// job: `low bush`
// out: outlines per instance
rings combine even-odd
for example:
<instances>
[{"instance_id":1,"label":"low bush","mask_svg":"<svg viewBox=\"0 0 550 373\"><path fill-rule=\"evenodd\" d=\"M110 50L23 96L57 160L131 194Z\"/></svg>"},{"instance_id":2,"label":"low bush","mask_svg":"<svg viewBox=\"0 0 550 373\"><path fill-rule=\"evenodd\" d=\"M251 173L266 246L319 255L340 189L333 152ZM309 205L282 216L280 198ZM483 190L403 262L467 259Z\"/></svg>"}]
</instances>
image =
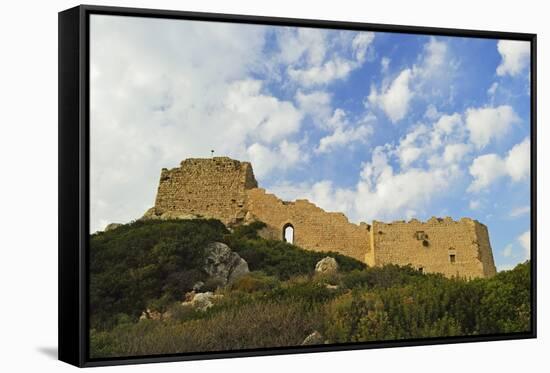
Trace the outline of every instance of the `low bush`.
<instances>
[{"instance_id":1,"label":"low bush","mask_svg":"<svg viewBox=\"0 0 550 373\"><path fill-rule=\"evenodd\" d=\"M268 276L262 272L252 272L242 277L237 279L229 288L233 291L241 291L251 293L261 291L265 292L273 289L279 286L280 282L276 277L272 276Z\"/></svg>"},{"instance_id":2,"label":"low bush","mask_svg":"<svg viewBox=\"0 0 550 373\"><path fill-rule=\"evenodd\" d=\"M320 326L322 314L306 308L300 302L294 303L259 302L213 314L208 318L183 322L144 320L132 325L121 325L108 332L100 332L93 330L91 334L92 357L108 357L210 351L222 351L269 347L295 346L300 345L304 338Z\"/></svg>"},{"instance_id":3,"label":"low bush","mask_svg":"<svg viewBox=\"0 0 550 373\"><path fill-rule=\"evenodd\" d=\"M387 339L403 339L466 335L474 335L530 331L530 297L529 262L517 266L514 270L499 273L492 278L469 281L458 279L448 279L438 275L419 275L406 268L400 270L393 267L369 269L363 273L357 272L342 275L342 283L353 290L331 301L326 307L325 332L328 338L336 342L353 341L365 341ZM397 274L390 287L385 272Z\"/></svg>"},{"instance_id":4,"label":"low bush","mask_svg":"<svg viewBox=\"0 0 550 373\"><path fill-rule=\"evenodd\" d=\"M185 306L180 303L182 302L176 302L167 307L166 312L173 321L180 322L186 321L203 318L205 312L197 311L194 307L190 306Z\"/></svg>"}]
</instances>

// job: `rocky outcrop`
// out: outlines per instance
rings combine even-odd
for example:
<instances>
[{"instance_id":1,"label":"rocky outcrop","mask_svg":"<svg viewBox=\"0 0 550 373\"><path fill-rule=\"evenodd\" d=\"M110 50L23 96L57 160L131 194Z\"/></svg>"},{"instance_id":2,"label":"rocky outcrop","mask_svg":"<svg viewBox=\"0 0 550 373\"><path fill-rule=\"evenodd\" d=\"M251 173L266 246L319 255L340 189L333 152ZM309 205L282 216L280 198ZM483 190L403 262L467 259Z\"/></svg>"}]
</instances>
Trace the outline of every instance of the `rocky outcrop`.
<instances>
[{"instance_id":1,"label":"rocky outcrop","mask_svg":"<svg viewBox=\"0 0 550 373\"><path fill-rule=\"evenodd\" d=\"M324 274L327 273L334 273L338 271L338 265L337 261L333 258L328 256L318 261L315 267L315 272Z\"/></svg>"},{"instance_id":2,"label":"rocky outcrop","mask_svg":"<svg viewBox=\"0 0 550 373\"><path fill-rule=\"evenodd\" d=\"M111 223L107 225L104 230L105 232L113 230L122 226L124 224L116 223Z\"/></svg>"},{"instance_id":3,"label":"rocky outcrop","mask_svg":"<svg viewBox=\"0 0 550 373\"><path fill-rule=\"evenodd\" d=\"M180 303L182 307L191 308L198 311L205 312L215 304L219 299L223 298L223 295L210 292L199 293L192 291L185 294L184 301ZM153 320L162 321L169 320L173 318L172 312L169 310L162 313L161 312L152 310L149 308L142 312L139 320Z\"/></svg>"},{"instance_id":4,"label":"rocky outcrop","mask_svg":"<svg viewBox=\"0 0 550 373\"><path fill-rule=\"evenodd\" d=\"M203 281L199 281L197 282L193 285L192 290L194 292L199 292L200 289L205 285Z\"/></svg>"},{"instance_id":5,"label":"rocky outcrop","mask_svg":"<svg viewBox=\"0 0 550 373\"><path fill-rule=\"evenodd\" d=\"M229 284L246 274L250 272L246 261L240 257L237 253L232 251L226 244L215 242L208 245L205 249L205 255L206 257L203 269L212 279L217 280L223 285Z\"/></svg>"},{"instance_id":6,"label":"rocky outcrop","mask_svg":"<svg viewBox=\"0 0 550 373\"><path fill-rule=\"evenodd\" d=\"M317 331L314 331L314 332L307 336L301 344L302 345L317 345L324 344L324 339L321 334Z\"/></svg>"},{"instance_id":7,"label":"rocky outcrop","mask_svg":"<svg viewBox=\"0 0 550 373\"><path fill-rule=\"evenodd\" d=\"M186 213L175 211L167 211L161 214L158 214L154 206L153 208L148 209L145 213L141 218L141 220L187 220L203 218L206 216L201 216L194 214Z\"/></svg>"},{"instance_id":8,"label":"rocky outcrop","mask_svg":"<svg viewBox=\"0 0 550 373\"><path fill-rule=\"evenodd\" d=\"M221 294L215 294L211 292L198 293L192 292L186 294L186 300L180 304L185 307L192 307L195 309L203 312L213 306L215 301L223 297Z\"/></svg>"},{"instance_id":9,"label":"rocky outcrop","mask_svg":"<svg viewBox=\"0 0 550 373\"><path fill-rule=\"evenodd\" d=\"M160 312L151 310L152 309L145 309L147 310L143 311L139 319L140 320L144 320L148 319L153 320L160 320L165 319L164 315Z\"/></svg>"}]
</instances>

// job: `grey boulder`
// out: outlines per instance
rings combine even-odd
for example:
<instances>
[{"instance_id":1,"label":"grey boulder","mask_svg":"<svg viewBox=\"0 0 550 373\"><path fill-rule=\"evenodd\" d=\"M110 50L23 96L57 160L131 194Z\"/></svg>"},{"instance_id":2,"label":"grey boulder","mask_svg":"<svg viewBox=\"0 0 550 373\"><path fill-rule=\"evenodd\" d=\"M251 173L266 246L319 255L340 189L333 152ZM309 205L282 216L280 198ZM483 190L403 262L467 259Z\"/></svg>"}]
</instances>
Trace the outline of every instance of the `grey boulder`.
<instances>
[{"instance_id":1,"label":"grey boulder","mask_svg":"<svg viewBox=\"0 0 550 373\"><path fill-rule=\"evenodd\" d=\"M315 272L320 273L334 273L338 271L338 264L334 258L328 256L318 261L315 267Z\"/></svg>"},{"instance_id":2,"label":"grey boulder","mask_svg":"<svg viewBox=\"0 0 550 373\"><path fill-rule=\"evenodd\" d=\"M205 263L203 268L209 276L218 280L224 285L230 284L236 280L249 272L248 263L235 252L234 252L224 243L215 242L208 245L205 249Z\"/></svg>"}]
</instances>

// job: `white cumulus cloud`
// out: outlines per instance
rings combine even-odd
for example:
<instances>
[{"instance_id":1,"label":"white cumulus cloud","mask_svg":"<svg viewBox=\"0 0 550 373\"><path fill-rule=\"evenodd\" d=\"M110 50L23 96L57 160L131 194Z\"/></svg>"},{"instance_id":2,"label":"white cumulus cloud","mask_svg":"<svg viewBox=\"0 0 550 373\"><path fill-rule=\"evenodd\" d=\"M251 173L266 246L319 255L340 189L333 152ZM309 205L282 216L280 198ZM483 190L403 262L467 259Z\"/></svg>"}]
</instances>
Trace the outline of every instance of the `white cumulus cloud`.
<instances>
[{"instance_id":1,"label":"white cumulus cloud","mask_svg":"<svg viewBox=\"0 0 550 373\"><path fill-rule=\"evenodd\" d=\"M298 106L303 113L309 115L313 120L316 127L323 131L331 131L319 140L319 144L315 149L316 154L327 153L339 147L354 143L365 143L373 132L373 122L377 119L370 112L355 120L351 120L343 109L339 108L333 109L331 103L331 98L329 94L323 91L314 91L310 93L304 93L299 89L295 96Z\"/></svg>"},{"instance_id":2,"label":"white cumulus cloud","mask_svg":"<svg viewBox=\"0 0 550 373\"><path fill-rule=\"evenodd\" d=\"M382 153L373 155L372 161L364 165L361 175L361 179L357 186L357 198L355 204L356 216L368 220L375 218L380 219L392 219L415 216L424 206L434 199L443 194L460 173L456 165L444 168L431 168L427 169L417 168L410 168L400 172L396 171L388 162L387 156Z\"/></svg>"},{"instance_id":3,"label":"white cumulus cloud","mask_svg":"<svg viewBox=\"0 0 550 373\"><path fill-rule=\"evenodd\" d=\"M375 38L375 34L370 32L359 32L350 37L351 33L345 33L329 32L325 30L301 29L285 29L279 32L278 41L280 52L279 56L275 58L275 62L283 62L286 67L286 73L291 80L306 88L330 84L334 81L344 79L354 70L360 67L366 60L369 48Z\"/></svg>"},{"instance_id":4,"label":"white cumulus cloud","mask_svg":"<svg viewBox=\"0 0 550 373\"><path fill-rule=\"evenodd\" d=\"M262 93L262 82L258 80L242 80L231 84L229 87L227 96L224 102L226 108L231 119L227 125L233 129L237 128L244 132L250 131L254 130L254 136L267 143L280 140L285 137L298 131L303 114L294 106L292 102L282 101L271 95Z\"/></svg>"},{"instance_id":5,"label":"white cumulus cloud","mask_svg":"<svg viewBox=\"0 0 550 373\"><path fill-rule=\"evenodd\" d=\"M277 30L276 36L279 47L278 62L285 64L293 64L303 59L309 64L314 65L318 65L322 63L327 52L327 34L324 30L308 28L283 28Z\"/></svg>"},{"instance_id":6,"label":"white cumulus cloud","mask_svg":"<svg viewBox=\"0 0 550 373\"><path fill-rule=\"evenodd\" d=\"M521 143L517 144L510 150L506 159L506 165L507 171L509 175L513 181L520 181L525 179L530 176L530 141L527 137Z\"/></svg>"},{"instance_id":7,"label":"white cumulus cloud","mask_svg":"<svg viewBox=\"0 0 550 373\"><path fill-rule=\"evenodd\" d=\"M530 206L528 205L524 206L522 206L512 209L509 214L509 217L514 218L522 216L529 213L531 210Z\"/></svg>"},{"instance_id":8,"label":"white cumulus cloud","mask_svg":"<svg viewBox=\"0 0 550 373\"><path fill-rule=\"evenodd\" d=\"M400 161L401 168L406 168L418 159L427 151L430 151L429 140L429 134L431 129L425 125L421 124L413 127L400 141L398 147L397 145L396 153Z\"/></svg>"},{"instance_id":9,"label":"white cumulus cloud","mask_svg":"<svg viewBox=\"0 0 550 373\"><path fill-rule=\"evenodd\" d=\"M518 260L522 262L526 260L530 259L531 243L531 233L529 229L523 233L516 237L516 238L513 242L506 245L502 251L503 257ZM513 269L513 265L507 264L503 266L499 266L499 270Z\"/></svg>"},{"instance_id":10,"label":"white cumulus cloud","mask_svg":"<svg viewBox=\"0 0 550 373\"><path fill-rule=\"evenodd\" d=\"M431 77L441 75L443 72L448 74L452 64L448 63L448 47L446 43L438 40L434 37L431 37L428 43L424 45L424 53L420 64L414 65L413 70L415 75L429 80Z\"/></svg>"},{"instance_id":11,"label":"white cumulus cloud","mask_svg":"<svg viewBox=\"0 0 550 373\"><path fill-rule=\"evenodd\" d=\"M481 201L476 199L477 200L471 200L469 203L469 208L472 210L476 210L480 208L482 204Z\"/></svg>"},{"instance_id":12,"label":"white cumulus cloud","mask_svg":"<svg viewBox=\"0 0 550 373\"><path fill-rule=\"evenodd\" d=\"M501 56L501 62L497 68L497 75L502 76L506 75L515 76L521 72L529 65L530 59L530 43L526 41L500 40L497 45L497 49Z\"/></svg>"},{"instance_id":13,"label":"white cumulus cloud","mask_svg":"<svg viewBox=\"0 0 550 373\"><path fill-rule=\"evenodd\" d=\"M445 147L443 154L443 160L447 163L453 164L454 163L458 163L464 159L465 155L470 152L471 148L468 144L460 143L450 144Z\"/></svg>"},{"instance_id":14,"label":"white cumulus cloud","mask_svg":"<svg viewBox=\"0 0 550 373\"><path fill-rule=\"evenodd\" d=\"M502 253L504 257L511 257L513 255L513 251L514 247L513 244L507 244Z\"/></svg>"},{"instance_id":15,"label":"white cumulus cloud","mask_svg":"<svg viewBox=\"0 0 550 373\"><path fill-rule=\"evenodd\" d=\"M312 66L304 69L289 67L287 71L289 76L294 80L306 87L317 85L326 84L335 80L345 78L355 68L355 64L352 62L338 57L319 66Z\"/></svg>"},{"instance_id":16,"label":"white cumulus cloud","mask_svg":"<svg viewBox=\"0 0 550 373\"><path fill-rule=\"evenodd\" d=\"M449 92L451 86L450 82L457 68L457 63L451 58L447 43L438 40L434 37L430 37L429 41L423 46L423 50L418 57L418 63L403 69L394 77L392 81L384 80L379 88L373 85L367 98L369 104L382 110L393 123L403 120L408 113L413 99L418 96L427 100L431 97L440 97ZM382 71L386 74L391 60L385 57L381 61Z\"/></svg>"},{"instance_id":17,"label":"white cumulus cloud","mask_svg":"<svg viewBox=\"0 0 550 373\"><path fill-rule=\"evenodd\" d=\"M382 109L392 122L397 122L404 118L408 111L410 101L414 95L409 86L409 83L411 79L412 71L409 69L405 69L387 86L378 91L375 86L372 87L368 98L369 103Z\"/></svg>"},{"instance_id":18,"label":"white cumulus cloud","mask_svg":"<svg viewBox=\"0 0 550 373\"><path fill-rule=\"evenodd\" d=\"M492 184L496 180L506 175L506 165L504 160L496 154L487 154L475 158L469 170L474 179L471 185L469 186L468 191L474 192L478 192Z\"/></svg>"},{"instance_id":19,"label":"white cumulus cloud","mask_svg":"<svg viewBox=\"0 0 550 373\"><path fill-rule=\"evenodd\" d=\"M353 38L352 43L352 49L355 54L355 58L357 62L362 63L365 61L368 48L374 40L375 34L371 32L360 32Z\"/></svg>"},{"instance_id":20,"label":"white cumulus cloud","mask_svg":"<svg viewBox=\"0 0 550 373\"><path fill-rule=\"evenodd\" d=\"M517 182L528 178L530 174L530 140L527 138L520 143L515 145L507 154L504 158L492 153L479 156L474 159L469 169L470 173L474 179L468 188L468 192L480 192L488 187L496 181L505 176L509 176L513 182Z\"/></svg>"},{"instance_id":21,"label":"white cumulus cloud","mask_svg":"<svg viewBox=\"0 0 550 373\"><path fill-rule=\"evenodd\" d=\"M519 118L512 107L508 105L500 105L502 106L494 107L470 108L466 110L466 125L470 133L470 140L478 149L482 149L488 145L492 140L504 137L510 130L512 125L519 122Z\"/></svg>"},{"instance_id":22,"label":"white cumulus cloud","mask_svg":"<svg viewBox=\"0 0 550 373\"><path fill-rule=\"evenodd\" d=\"M315 121L315 125L320 128L327 128L328 124L328 119L332 114L331 95L324 91L314 91L305 93L299 89L294 97L300 109L303 113L311 116Z\"/></svg>"},{"instance_id":23,"label":"white cumulus cloud","mask_svg":"<svg viewBox=\"0 0 550 373\"><path fill-rule=\"evenodd\" d=\"M523 262L531 258L531 230L527 230L515 238L514 242L507 244L502 251L502 255L506 258L514 259L517 261ZM512 269L514 265L506 265L507 269ZM501 269L502 270L506 269L503 266Z\"/></svg>"},{"instance_id":24,"label":"white cumulus cloud","mask_svg":"<svg viewBox=\"0 0 550 373\"><path fill-rule=\"evenodd\" d=\"M519 235L518 240L523 250L523 254L524 260L526 260L530 258L531 240L531 234L530 230L529 230Z\"/></svg>"},{"instance_id":25,"label":"white cumulus cloud","mask_svg":"<svg viewBox=\"0 0 550 373\"><path fill-rule=\"evenodd\" d=\"M261 178L267 175L274 170L284 170L296 165L307 160L307 155L303 154L298 143L290 142L284 140L275 147L269 147L259 143L254 143L248 147L246 151L247 155L246 159L250 160L254 167L254 173L257 178Z\"/></svg>"},{"instance_id":26,"label":"white cumulus cloud","mask_svg":"<svg viewBox=\"0 0 550 373\"><path fill-rule=\"evenodd\" d=\"M383 57L381 60L381 69L383 73L386 73L388 70L389 66L391 62L391 59L387 57Z\"/></svg>"},{"instance_id":27,"label":"white cumulus cloud","mask_svg":"<svg viewBox=\"0 0 550 373\"><path fill-rule=\"evenodd\" d=\"M373 128L369 125L362 124L358 126L349 128L341 127L336 128L332 134L321 138L318 148L316 150L317 153L325 153L336 147L342 146L354 142L359 142L364 143L373 132Z\"/></svg>"}]
</instances>

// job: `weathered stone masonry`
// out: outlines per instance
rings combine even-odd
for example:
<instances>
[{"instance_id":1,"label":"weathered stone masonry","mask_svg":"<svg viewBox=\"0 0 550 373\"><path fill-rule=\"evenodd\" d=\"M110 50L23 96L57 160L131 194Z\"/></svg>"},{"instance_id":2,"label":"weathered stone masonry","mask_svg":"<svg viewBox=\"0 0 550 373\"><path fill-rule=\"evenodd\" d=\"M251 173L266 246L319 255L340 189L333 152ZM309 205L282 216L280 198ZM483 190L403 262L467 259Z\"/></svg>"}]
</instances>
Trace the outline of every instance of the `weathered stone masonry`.
<instances>
[{"instance_id":1,"label":"weathered stone masonry","mask_svg":"<svg viewBox=\"0 0 550 373\"><path fill-rule=\"evenodd\" d=\"M408 222L401 221L390 223L385 223L374 221L371 228L372 236L371 240L372 244L371 248L373 256L371 261L378 265L382 265L390 263L403 264L409 264L426 272L436 272L441 273L448 277L456 276L467 277L490 277L496 273L487 228L477 221L467 218L462 218L458 222L448 217L443 219L433 218L424 223L414 219Z\"/></svg>"},{"instance_id":2,"label":"weathered stone masonry","mask_svg":"<svg viewBox=\"0 0 550 373\"><path fill-rule=\"evenodd\" d=\"M293 202L282 201L273 194L267 194L264 189L255 188L247 191L247 206L250 220L259 220L266 223L267 227L263 234L264 238L283 239L283 228L289 223L294 229L294 238L293 243L305 249L317 251L335 251L365 262L365 255L370 248L369 226L364 223L357 225L349 222L344 213L327 212L306 200L297 200Z\"/></svg>"},{"instance_id":3,"label":"weathered stone masonry","mask_svg":"<svg viewBox=\"0 0 550 373\"><path fill-rule=\"evenodd\" d=\"M256 188L257 184L250 163L236 161L228 158L215 158L213 159L187 159L181 162L180 167L169 170L164 168L161 172L160 180L154 208L148 211L146 216L183 217L201 216L215 218L220 220L227 225L233 224L245 218L246 210L247 189Z\"/></svg>"},{"instance_id":4,"label":"weathered stone masonry","mask_svg":"<svg viewBox=\"0 0 550 373\"><path fill-rule=\"evenodd\" d=\"M450 218L433 218L424 223L417 220L384 223L375 221L370 225L363 222L356 224L349 222L343 213L327 212L306 200L284 201L258 187L250 163L237 161L226 157L216 157L209 159L188 159L181 162L180 167L162 170L155 204L143 218L182 218L205 217L215 218L230 226L262 220L267 226L261 233L264 237L283 240L285 227L292 226L294 233L293 243L307 250L320 251L335 251L362 261L371 266L390 264L411 265L424 272L438 272L448 277L457 276L472 278L493 276L496 272L487 227L475 220L465 218L455 221Z\"/></svg>"}]
</instances>

